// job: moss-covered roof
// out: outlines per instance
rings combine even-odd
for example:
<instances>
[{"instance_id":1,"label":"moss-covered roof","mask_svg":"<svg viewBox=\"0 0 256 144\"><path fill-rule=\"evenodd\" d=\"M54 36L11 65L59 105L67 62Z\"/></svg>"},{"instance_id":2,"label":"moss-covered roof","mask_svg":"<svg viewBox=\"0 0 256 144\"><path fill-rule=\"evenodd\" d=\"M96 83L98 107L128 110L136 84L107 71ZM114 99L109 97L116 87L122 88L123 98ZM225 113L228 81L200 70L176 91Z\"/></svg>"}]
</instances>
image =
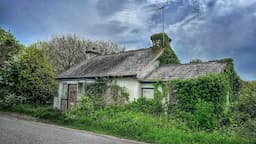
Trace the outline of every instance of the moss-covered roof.
<instances>
[{"instance_id":1,"label":"moss-covered roof","mask_svg":"<svg viewBox=\"0 0 256 144\"><path fill-rule=\"evenodd\" d=\"M57 75L57 79L72 78L78 78L99 77L117 77L132 76L136 77L138 74L140 72L153 60L160 54L155 52L150 48L146 48L148 49L144 49L129 51L113 54L98 56L94 57L79 64L64 72L58 76Z\"/></svg>"},{"instance_id":2,"label":"moss-covered roof","mask_svg":"<svg viewBox=\"0 0 256 144\"><path fill-rule=\"evenodd\" d=\"M208 62L197 63L189 64L173 64L160 66L158 69L156 69L149 75L143 80L148 81L167 80L178 78L185 79L189 78L193 78L204 75L209 74L218 74L224 71L225 68L227 63L226 62L218 61L210 61Z\"/></svg>"}]
</instances>

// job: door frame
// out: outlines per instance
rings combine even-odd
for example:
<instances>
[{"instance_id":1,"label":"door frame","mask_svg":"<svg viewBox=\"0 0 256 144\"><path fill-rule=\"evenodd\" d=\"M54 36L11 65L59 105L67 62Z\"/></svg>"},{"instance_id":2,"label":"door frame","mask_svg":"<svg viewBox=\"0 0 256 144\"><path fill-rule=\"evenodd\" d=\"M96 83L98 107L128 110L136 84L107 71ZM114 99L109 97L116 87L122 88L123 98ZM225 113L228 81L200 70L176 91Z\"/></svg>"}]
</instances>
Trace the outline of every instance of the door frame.
<instances>
[{"instance_id":1,"label":"door frame","mask_svg":"<svg viewBox=\"0 0 256 144\"><path fill-rule=\"evenodd\" d=\"M67 86L68 84L67 89L68 89L67 92L67 110L69 110L70 94L69 92L70 92L69 86L70 88L70 85L75 85L76 86L76 90L75 101L74 102L76 107L77 98L78 90L78 84L76 83L68 83Z\"/></svg>"}]
</instances>

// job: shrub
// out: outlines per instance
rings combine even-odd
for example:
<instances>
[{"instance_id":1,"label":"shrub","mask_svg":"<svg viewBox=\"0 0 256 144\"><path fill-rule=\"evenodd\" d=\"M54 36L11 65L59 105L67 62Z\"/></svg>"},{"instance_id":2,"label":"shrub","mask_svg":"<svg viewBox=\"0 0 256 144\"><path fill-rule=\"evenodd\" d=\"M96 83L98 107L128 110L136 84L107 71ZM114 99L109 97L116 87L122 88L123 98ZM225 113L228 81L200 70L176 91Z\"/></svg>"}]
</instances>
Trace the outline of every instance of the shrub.
<instances>
[{"instance_id":1,"label":"shrub","mask_svg":"<svg viewBox=\"0 0 256 144\"><path fill-rule=\"evenodd\" d=\"M15 94L6 92L5 94L4 92L5 96L1 99L0 100L0 107L2 107L2 109L7 108L11 108L17 105L18 104L20 104L24 102L25 101L24 97L20 96L18 96Z\"/></svg>"},{"instance_id":2,"label":"shrub","mask_svg":"<svg viewBox=\"0 0 256 144\"><path fill-rule=\"evenodd\" d=\"M8 59L12 57L11 56L18 53L23 47L23 46L19 44L19 43L16 39L10 32L6 31L0 27L0 52L1 50L0 55L0 69L3 66L5 61L10 60Z\"/></svg>"},{"instance_id":3,"label":"shrub","mask_svg":"<svg viewBox=\"0 0 256 144\"><path fill-rule=\"evenodd\" d=\"M253 138L244 139L236 135L228 136L224 133L220 133L217 131L211 133L203 132L204 131L197 132L193 132L183 129L180 122L175 122L175 119L169 119L166 115L156 116L139 112L132 111L128 111L122 106L112 106L101 109L95 111L90 115L81 115L75 119L66 119L65 115L59 112L48 107L37 107L29 105L17 105L13 110L21 113L25 113L39 118L43 118L51 121L60 124L70 127L84 130L88 130L96 132L101 132L118 136L140 140L151 143L157 143L164 144L173 143L177 144L182 143L228 143L232 144L239 143L254 143Z\"/></svg>"},{"instance_id":4,"label":"shrub","mask_svg":"<svg viewBox=\"0 0 256 144\"><path fill-rule=\"evenodd\" d=\"M191 112L193 113L196 109L196 107L195 107L199 100L207 101L208 102L212 102L214 107L214 114L215 112L220 118L224 111L224 107L226 106L226 96L228 92L228 86L227 81L226 81L224 76L220 75L206 75L208 76L204 76L192 79L182 80L174 80L169 83L173 86L176 91L174 94L177 98L177 109L184 111Z\"/></svg>"},{"instance_id":5,"label":"shrub","mask_svg":"<svg viewBox=\"0 0 256 144\"><path fill-rule=\"evenodd\" d=\"M199 59L191 59L189 63L191 64L202 63L203 61Z\"/></svg>"},{"instance_id":6,"label":"shrub","mask_svg":"<svg viewBox=\"0 0 256 144\"><path fill-rule=\"evenodd\" d=\"M256 118L256 109L255 111L256 105L256 82L245 82L245 80L242 84L242 86L238 100L237 110L246 114L248 114L248 118Z\"/></svg>"},{"instance_id":7,"label":"shrub","mask_svg":"<svg viewBox=\"0 0 256 144\"><path fill-rule=\"evenodd\" d=\"M215 116L214 110L214 106L212 102L200 101L196 104L195 109L196 107L196 109L194 113L195 119L197 123L197 127L200 129L207 130L211 130L215 128L217 123L216 114Z\"/></svg>"},{"instance_id":8,"label":"shrub","mask_svg":"<svg viewBox=\"0 0 256 144\"><path fill-rule=\"evenodd\" d=\"M239 131L240 135L241 135L247 138L253 138L256 142L256 119L250 119L248 120L244 123Z\"/></svg>"},{"instance_id":9,"label":"shrub","mask_svg":"<svg viewBox=\"0 0 256 144\"><path fill-rule=\"evenodd\" d=\"M57 92L57 84L55 80L55 74L52 68L43 57L42 52L34 47L29 47L23 52L13 57L5 64L1 72L2 79L2 85L1 83L3 89L7 89L9 92L26 98L26 102L32 104L45 104L51 102L53 97Z\"/></svg>"},{"instance_id":10,"label":"shrub","mask_svg":"<svg viewBox=\"0 0 256 144\"><path fill-rule=\"evenodd\" d=\"M86 94L93 103L94 108L96 109L100 109L104 107L103 98L103 94L104 96L105 91L107 88L107 82L110 81L106 78L98 78L95 83L92 83L85 86L85 93L86 91L85 96Z\"/></svg>"},{"instance_id":11,"label":"shrub","mask_svg":"<svg viewBox=\"0 0 256 144\"><path fill-rule=\"evenodd\" d=\"M75 107L71 108L71 110L69 110L66 114L67 117L71 119L75 119L79 117L80 116L89 116L93 113L94 109L94 106L92 100L87 96L82 96L81 98L81 102Z\"/></svg>"},{"instance_id":12,"label":"shrub","mask_svg":"<svg viewBox=\"0 0 256 144\"><path fill-rule=\"evenodd\" d=\"M127 105L126 104L126 108L132 111L136 111L141 112L154 114L158 115L164 112L163 108L162 103L155 99L147 99L143 97L139 98L135 101L132 102Z\"/></svg>"}]
</instances>

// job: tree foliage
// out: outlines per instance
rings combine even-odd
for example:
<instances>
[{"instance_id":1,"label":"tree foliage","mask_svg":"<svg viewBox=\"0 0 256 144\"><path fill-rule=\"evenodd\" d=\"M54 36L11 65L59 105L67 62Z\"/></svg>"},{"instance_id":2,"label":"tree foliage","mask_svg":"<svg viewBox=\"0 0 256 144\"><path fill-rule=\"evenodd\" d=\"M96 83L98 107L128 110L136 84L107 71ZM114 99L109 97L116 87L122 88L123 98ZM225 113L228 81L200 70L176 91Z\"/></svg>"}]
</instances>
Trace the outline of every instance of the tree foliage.
<instances>
[{"instance_id":1,"label":"tree foliage","mask_svg":"<svg viewBox=\"0 0 256 144\"><path fill-rule=\"evenodd\" d=\"M202 63L203 61L200 59L191 59L189 63L194 64L198 63Z\"/></svg>"},{"instance_id":2,"label":"tree foliage","mask_svg":"<svg viewBox=\"0 0 256 144\"><path fill-rule=\"evenodd\" d=\"M39 42L35 44L36 46L37 47L44 50L44 53L49 62L53 65L56 72L59 73L68 69L84 60L86 60L96 55L98 55L114 53L124 50L117 45L117 44L111 41L94 41L87 39L82 39L78 37L75 35L61 35L59 36L54 36L50 41L46 42Z\"/></svg>"},{"instance_id":3,"label":"tree foliage","mask_svg":"<svg viewBox=\"0 0 256 144\"><path fill-rule=\"evenodd\" d=\"M55 79L55 74L52 68L48 63L44 57L41 50L36 49L35 47L31 46L20 53L11 58L3 67L1 72L3 89L8 90L8 93L13 93L17 95L25 98L27 103L36 104L44 104L52 101L53 96L56 95L56 91L57 87Z\"/></svg>"},{"instance_id":4,"label":"tree foliage","mask_svg":"<svg viewBox=\"0 0 256 144\"><path fill-rule=\"evenodd\" d=\"M21 48L22 47L11 33L6 31L0 27L0 66L1 68L5 61L6 61L13 55L17 53Z\"/></svg>"},{"instance_id":5,"label":"tree foliage","mask_svg":"<svg viewBox=\"0 0 256 144\"><path fill-rule=\"evenodd\" d=\"M237 107L239 111L244 113L248 115L247 116L248 118L252 118L256 119L256 87L256 83L255 81L249 82L244 81L243 83L242 81L242 86L238 100L239 103L238 103Z\"/></svg>"}]
</instances>

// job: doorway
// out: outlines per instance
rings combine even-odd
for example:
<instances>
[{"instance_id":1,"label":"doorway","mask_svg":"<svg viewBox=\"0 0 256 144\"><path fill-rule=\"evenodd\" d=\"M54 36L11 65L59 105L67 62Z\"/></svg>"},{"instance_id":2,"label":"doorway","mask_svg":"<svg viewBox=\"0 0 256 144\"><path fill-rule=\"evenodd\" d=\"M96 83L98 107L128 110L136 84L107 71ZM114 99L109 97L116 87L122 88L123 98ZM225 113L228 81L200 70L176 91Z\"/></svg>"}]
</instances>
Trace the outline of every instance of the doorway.
<instances>
[{"instance_id":1,"label":"doorway","mask_svg":"<svg viewBox=\"0 0 256 144\"><path fill-rule=\"evenodd\" d=\"M72 107L76 106L77 92L77 84L68 84L68 109L72 108Z\"/></svg>"}]
</instances>

